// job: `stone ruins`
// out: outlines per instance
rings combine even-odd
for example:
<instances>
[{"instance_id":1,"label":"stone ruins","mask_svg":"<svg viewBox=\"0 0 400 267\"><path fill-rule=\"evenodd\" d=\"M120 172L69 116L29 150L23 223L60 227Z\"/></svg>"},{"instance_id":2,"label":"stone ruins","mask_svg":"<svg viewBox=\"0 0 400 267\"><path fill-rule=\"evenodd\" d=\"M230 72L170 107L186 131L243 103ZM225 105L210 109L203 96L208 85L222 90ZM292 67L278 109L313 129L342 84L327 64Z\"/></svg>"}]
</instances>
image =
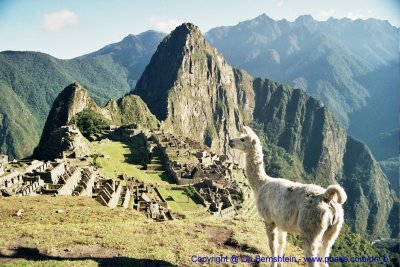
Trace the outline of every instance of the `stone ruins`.
<instances>
[{"instance_id":1,"label":"stone ruins","mask_svg":"<svg viewBox=\"0 0 400 267\"><path fill-rule=\"evenodd\" d=\"M111 208L121 207L126 208L133 208L143 212L150 218L158 221L174 219L170 211L167 201L162 197L157 188L135 180L127 179L125 187L119 182L112 179L106 179L98 172L96 167L90 165L82 167L77 167L73 164L68 163L59 159L54 162L47 162L36 160L15 160L8 163L8 157L4 155L0 155L0 164L2 172L0 176L0 191L3 196L30 196L42 194L82 196L94 197L98 203Z\"/></svg>"},{"instance_id":2,"label":"stone ruins","mask_svg":"<svg viewBox=\"0 0 400 267\"><path fill-rule=\"evenodd\" d=\"M3 196L30 196L40 194L84 196L95 198L97 202L110 208L122 207L135 209L144 213L149 218L159 221L174 219L168 203L159 192L158 185L150 185L133 178L124 176L121 182L103 177L88 157L87 153L76 153L83 150L77 143L73 146L67 146L68 149L53 161L25 160L14 160L10 162L6 155L0 155L0 191ZM107 138L103 138L99 143L106 144L114 140L128 142L134 138L140 138L144 148L139 157L140 163L147 172L165 171L170 175L177 185L171 185L182 191L186 186L193 186L195 190L194 197L207 208L210 213L216 216L231 216L237 214L243 203L245 184L236 182L234 178L234 172L243 172L229 160L227 156L214 154L206 147L188 138L183 138L161 131L152 132L134 127L115 128L108 130Z\"/></svg>"},{"instance_id":3,"label":"stone ruins","mask_svg":"<svg viewBox=\"0 0 400 267\"><path fill-rule=\"evenodd\" d=\"M244 185L237 183L233 176L233 171L242 172L236 164L232 163L226 155L220 155L210 152L208 148L188 138L183 139L172 134L161 131L153 131L147 139L150 153L158 156L161 150L164 167L175 181L179 185L192 185L196 190L195 197L213 214L217 216L230 216L235 215L242 205L244 199L244 194L242 189Z\"/></svg>"}]
</instances>

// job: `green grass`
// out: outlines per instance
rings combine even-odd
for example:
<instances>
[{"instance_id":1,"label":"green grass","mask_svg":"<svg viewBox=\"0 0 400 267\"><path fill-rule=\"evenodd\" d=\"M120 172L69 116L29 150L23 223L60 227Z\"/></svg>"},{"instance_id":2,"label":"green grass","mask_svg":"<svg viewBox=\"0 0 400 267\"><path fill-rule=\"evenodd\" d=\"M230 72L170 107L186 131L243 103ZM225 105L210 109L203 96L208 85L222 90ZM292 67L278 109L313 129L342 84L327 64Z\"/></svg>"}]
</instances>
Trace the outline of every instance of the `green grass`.
<instances>
[{"instance_id":1,"label":"green grass","mask_svg":"<svg viewBox=\"0 0 400 267\"><path fill-rule=\"evenodd\" d=\"M143 266L147 263L160 265L165 264L175 264L179 266L193 266L190 256L195 255L211 256L221 254L229 256L242 254L254 256L258 253L245 252L233 247L224 245L224 241L231 236L241 245L245 245L253 248L263 255L269 255L264 228L260 220L239 217L226 219L204 217L162 222L155 222L146 218L143 214L134 210L118 208L110 209L103 207L92 199L87 197L63 197L38 196L34 197L18 197L0 198L0 212L2 233L0 237L0 250L16 247L18 252L22 248L37 249L39 253L49 258L42 261L34 260L32 255L10 262L5 266L98 266L107 262L114 266ZM81 247L82 254L89 246L99 246L104 252L104 256L75 258L58 255L66 250L72 250L77 246ZM299 249L288 244L287 255L300 255ZM13 215L19 209L24 209L23 215L19 217ZM4 264L4 258L0 256L0 265ZM64 213L56 213L57 210L64 210Z\"/></svg>"},{"instance_id":2,"label":"green grass","mask_svg":"<svg viewBox=\"0 0 400 267\"><path fill-rule=\"evenodd\" d=\"M96 159L101 168L101 170L106 177L117 179L118 175L125 174L129 177L133 177L140 180L149 183L163 182L160 178L158 180L156 176L149 175L140 169L141 165L136 165L129 163L129 159L131 152L129 145L121 142L113 141L109 143L101 144L97 142L92 142L92 154L101 154L105 156L109 156L111 158L100 157Z\"/></svg>"},{"instance_id":3,"label":"green grass","mask_svg":"<svg viewBox=\"0 0 400 267\"><path fill-rule=\"evenodd\" d=\"M174 212L187 215L192 213L195 212L204 212L205 210L201 204L199 202L192 198L188 198L183 192L183 190L175 190L163 188L159 188L159 191L162 196L166 199L171 208Z\"/></svg>"}]
</instances>

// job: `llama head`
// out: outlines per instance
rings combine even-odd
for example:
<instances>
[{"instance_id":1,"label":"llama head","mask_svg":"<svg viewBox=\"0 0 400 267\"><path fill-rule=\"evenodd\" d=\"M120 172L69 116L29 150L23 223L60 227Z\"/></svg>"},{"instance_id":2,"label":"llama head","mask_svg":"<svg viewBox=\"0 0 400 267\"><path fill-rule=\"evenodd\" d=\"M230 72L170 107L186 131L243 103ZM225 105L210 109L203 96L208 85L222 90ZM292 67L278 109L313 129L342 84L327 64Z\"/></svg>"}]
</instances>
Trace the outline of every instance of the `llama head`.
<instances>
[{"instance_id":1,"label":"llama head","mask_svg":"<svg viewBox=\"0 0 400 267\"><path fill-rule=\"evenodd\" d=\"M229 142L229 146L234 149L240 150L247 153L259 146L260 144L259 140L257 136L251 128L246 126L243 126L242 131L243 133L241 137L239 138L230 139Z\"/></svg>"}]
</instances>

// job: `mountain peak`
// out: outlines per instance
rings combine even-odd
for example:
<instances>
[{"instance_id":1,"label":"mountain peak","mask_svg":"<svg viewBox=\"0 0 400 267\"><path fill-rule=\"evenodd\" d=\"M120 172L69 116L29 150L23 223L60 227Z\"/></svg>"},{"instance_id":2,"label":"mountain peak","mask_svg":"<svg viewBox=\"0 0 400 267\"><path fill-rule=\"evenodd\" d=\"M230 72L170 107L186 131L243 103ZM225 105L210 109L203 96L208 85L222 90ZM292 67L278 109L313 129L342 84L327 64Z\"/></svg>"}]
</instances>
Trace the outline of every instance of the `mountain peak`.
<instances>
[{"instance_id":1,"label":"mountain peak","mask_svg":"<svg viewBox=\"0 0 400 267\"><path fill-rule=\"evenodd\" d=\"M295 23L314 23L316 22L314 18L310 15L302 15L298 17L295 21Z\"/></svg>"},{"instance_id":2,"label":"mountain peak","mask_svg":"<svg viewBox=\"0 0 400 267\"><path fill-rule=\"evenodd\" d=\"M182 23L180 26L176 27L174 31L180 31L185 30L189 32L200 32L200 31L199 27L189 22L185 22L187 23Z\"/></svg>"},{"instance_id":3,"label":"mountain peak","mask_svg":"<svg viewBox=\"0 0 400 267\"><path fill-rule=\"evenodd\" d=\"M78 81L76 81L74 82L65 88L64 90L72 90L76 91L80 90L84 90L86 91L81 85Z\"/></svg>"},{"instance_id":4,"label":"mountain peak","mask_svg":"<svg viewBox=\"0 0 400 267\"><path fill-rule=\"evenodd\" d=\"M122 39L121 43L129 42L133 42L139 40L139 39L136 35L132 34L130 34L128 35Z\"/></svg>"},{"instance_id":5,"label":"mountain peak","mask_svg":"<svg viewBox=\"0 0 400 267\"><path fill-rule=\"evenodd\" d=\"M202 38L202 34L198 26L195 25L191 23L184 23L174 29L170 34L167 39L171 39L169 38L176 39L180 39L185 38L183 39L188 39L189 36L195 36L199 37L200 35Z\"/></svg>"},{"instance_id":6,"label":"mountain peak","mask_svg":"<svg viewBox=\"0 0 400 267\"><path fill-rule=\"evenodd\" d=\"M298 20L302 21L303 20L310 20L314 21L314 20L313 16L309 14L304 14L306 15L300 15L296 20L296 21Z\"/></svg>"},{"instance_id":7,"label":"mountain peak","mask_svg":"<svg viewBox=\"0 0 400 267\"><path fill-rule=\"evenodd\" d=\"M160 97L166 99L166 95L169 89L173 87L173 85L177 78L179 70L184 66L182 66L184 57L190 53L191 48L196 47L205 43L205 40L199 28L191 23L183 23L172 31L169 35L164 38L158 47L156 52L152 57L142 76L136 85L134 92L142 97L148 104L151 111L156 115L158 119L164 120L167 116L167 102L160 103L159 101ZM163 73L163 77L159 77L159 73ZM154 93L158 91L158 96Z\"/></svg>"},{"instance_id":8,"label":"mountain peak","mask_svg":"<svg viewBox=\"0 0 400 267\"><path fill-rule=\"evenodd\" d=\"M253 19L253 20L260 21L276 21L270 17L265 13L264 13L260 15Z\"/></svg>"}]
</instances>

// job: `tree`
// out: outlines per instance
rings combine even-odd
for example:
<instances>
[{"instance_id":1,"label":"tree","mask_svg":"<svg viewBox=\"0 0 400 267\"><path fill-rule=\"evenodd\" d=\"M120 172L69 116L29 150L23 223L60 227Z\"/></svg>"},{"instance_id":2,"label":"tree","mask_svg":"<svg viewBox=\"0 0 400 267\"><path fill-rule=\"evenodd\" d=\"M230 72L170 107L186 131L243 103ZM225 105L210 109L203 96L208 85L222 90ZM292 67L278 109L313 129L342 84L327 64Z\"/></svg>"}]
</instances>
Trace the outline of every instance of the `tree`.
<instances>
[{"instance_id":1,"label":"tree","mask_svg":"<svg viewBox=\"0 0 400 267\"><path fill-rule=\"evenodd\" d=\"M193 197L194 196L196 191L194 187L193 186L189 186L184 189L184 194L188 197L188 201L186 202L189 202L189 198Z\"/></svg>"},{"instance_id":2,"label":"tree","mask_svg":"<svg viewBox=\"0 0 400 267\"><path fill-rule=\"evenodd\" d=\"M98 114L95 112L91 110L86 109L79 113L73 118L72 123L76 125L79 129L82 134L87 138L90 139L93 135L102 133L105 129L109 126L110 122L100 114Z\"/></svg>"}]
</instances>

